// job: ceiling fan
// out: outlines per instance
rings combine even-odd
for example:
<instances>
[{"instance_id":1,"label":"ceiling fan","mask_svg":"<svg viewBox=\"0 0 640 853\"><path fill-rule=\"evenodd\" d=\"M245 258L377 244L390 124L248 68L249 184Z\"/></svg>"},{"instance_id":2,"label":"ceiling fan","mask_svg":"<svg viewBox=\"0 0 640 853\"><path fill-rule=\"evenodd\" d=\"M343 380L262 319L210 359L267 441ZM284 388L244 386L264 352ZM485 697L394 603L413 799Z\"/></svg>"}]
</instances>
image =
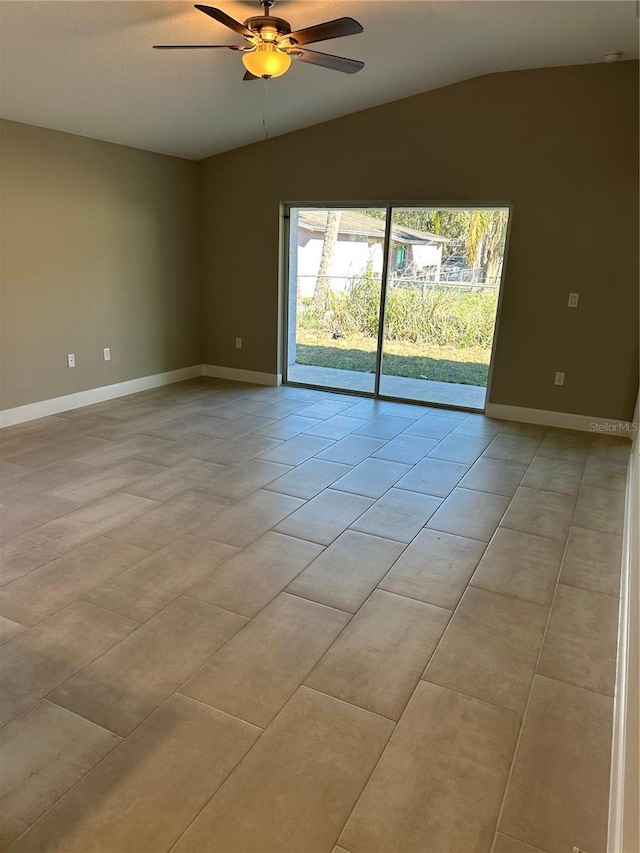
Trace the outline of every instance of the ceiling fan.
<instances>
[{"instance_id":1,"label":"ceiling fan","mask_svg":"<svg viewBox=\"0 0 640 853\"><path fill-rule=\"evenodd\" d=\"M246 71L243 80L267 79L283 75L289 68L293 59L347 73L356 73L364 67L364 62L306 49L301 46L334 38L363 33L363 28L354 18L344 17L293 32L287 20L271 16L270 10L276 0L259 0L264 10L264 15L251 17L240 23L219 9L196 3L195 8L242 36L245 40L245 44L227 45L153 45L157 49L228 49L242 52L242 58Z\"/></svg>"}]
</instances>

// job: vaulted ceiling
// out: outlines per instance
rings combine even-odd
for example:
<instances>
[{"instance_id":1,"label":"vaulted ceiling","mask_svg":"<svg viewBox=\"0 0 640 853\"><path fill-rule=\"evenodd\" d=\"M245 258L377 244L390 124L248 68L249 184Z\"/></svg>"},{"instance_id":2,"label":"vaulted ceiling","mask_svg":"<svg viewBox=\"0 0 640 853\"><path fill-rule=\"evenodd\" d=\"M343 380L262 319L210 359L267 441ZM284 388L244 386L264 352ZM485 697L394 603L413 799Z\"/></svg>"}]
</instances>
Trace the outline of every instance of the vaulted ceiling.
<instances>
[{"instance_id":1,"label":"vaulted ceiling","mask_svg":"<svg viewBox=\"0 0 640 853\"><path fill-rule=\"evenodd\" d=\"M258 140L263 137L263 81L243 82L241 55L230 51L153 51L153 43L238 43L238 37L194 8L191 2L108 0L4 0L0 4L0 114L5 118L195 160ZM539 67L600 62L607 51L622 51L625 59L638 58L638 4L630 0L393 0L278 0L272 14L289 20L294 30L348 14L363 24L365 33L312 46L316 49L364 60L366 69L354 76L296 62L285 76L269 83L268 122L272 136L485 73ZM239 21L261 12L258 3L241 0L211 0Z\"/></svg>"}]
</instances>

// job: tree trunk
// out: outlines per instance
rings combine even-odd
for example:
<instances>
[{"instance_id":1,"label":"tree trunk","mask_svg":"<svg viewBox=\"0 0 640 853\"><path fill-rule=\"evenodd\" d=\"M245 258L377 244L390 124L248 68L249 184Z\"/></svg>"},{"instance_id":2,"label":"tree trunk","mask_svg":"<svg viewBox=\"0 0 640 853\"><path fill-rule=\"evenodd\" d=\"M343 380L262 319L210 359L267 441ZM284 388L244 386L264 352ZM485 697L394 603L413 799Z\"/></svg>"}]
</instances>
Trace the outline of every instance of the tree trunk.
<instances>
[{"instance_id":1,"label":"tree trunk","mask_svg":"<svg viewBox=\"0 0 640 853\"><path fill-rule=\"evenodd\" d=\"M341 211L328 211L325 233L322 252L316 284L314 292L314 306L320 310L326 310L328 301L328 297L330 290L330 279L328 275L338 237L341 214Z\"/></svg>"}]
</instances>

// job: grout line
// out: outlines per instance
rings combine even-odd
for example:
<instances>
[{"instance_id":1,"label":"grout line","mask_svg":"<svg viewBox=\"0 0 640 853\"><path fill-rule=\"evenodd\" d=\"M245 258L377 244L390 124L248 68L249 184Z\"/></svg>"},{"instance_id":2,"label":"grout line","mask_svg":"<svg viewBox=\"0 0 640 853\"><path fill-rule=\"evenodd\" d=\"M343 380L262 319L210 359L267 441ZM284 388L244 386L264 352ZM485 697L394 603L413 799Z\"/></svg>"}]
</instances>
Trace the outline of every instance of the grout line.
<instances>
[{"instance_id":1,"label":"grout line","mask_svg":"<svg viewBox=\"0 0 640 853\"><path fill-rule=\"evenodd\" d=\"M172 693L170 698L179 697L198 704L210 710L216 711L216 712L245 725L251 726L259 731L258 737L264 732L265 728L228 712L216 706L211 705L208 703L182 692L179 690Z\"/></svg>"}]
</instances>

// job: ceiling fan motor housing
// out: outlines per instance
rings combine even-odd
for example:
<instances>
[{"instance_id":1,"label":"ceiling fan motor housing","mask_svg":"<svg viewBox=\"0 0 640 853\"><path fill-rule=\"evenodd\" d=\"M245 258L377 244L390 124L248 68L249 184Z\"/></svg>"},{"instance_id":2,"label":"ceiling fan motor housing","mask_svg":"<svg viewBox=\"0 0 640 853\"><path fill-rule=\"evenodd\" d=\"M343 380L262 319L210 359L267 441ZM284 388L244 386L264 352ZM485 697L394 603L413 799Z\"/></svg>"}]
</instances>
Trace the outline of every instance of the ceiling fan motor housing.
<instances>
[{"instance_id":1,"label":"ceiling fan motor housing","mask_svg":"<svg viewBox=\"0 0 640 853\"><path fill-rule=\"evenodd\" d=\"M276 37L286 36L291 32L291 28L288 22L283 19L266 15L262 15L248 18L244 23L245 26L265 41L275 41Z\"/></svg>"}]
</instances>

